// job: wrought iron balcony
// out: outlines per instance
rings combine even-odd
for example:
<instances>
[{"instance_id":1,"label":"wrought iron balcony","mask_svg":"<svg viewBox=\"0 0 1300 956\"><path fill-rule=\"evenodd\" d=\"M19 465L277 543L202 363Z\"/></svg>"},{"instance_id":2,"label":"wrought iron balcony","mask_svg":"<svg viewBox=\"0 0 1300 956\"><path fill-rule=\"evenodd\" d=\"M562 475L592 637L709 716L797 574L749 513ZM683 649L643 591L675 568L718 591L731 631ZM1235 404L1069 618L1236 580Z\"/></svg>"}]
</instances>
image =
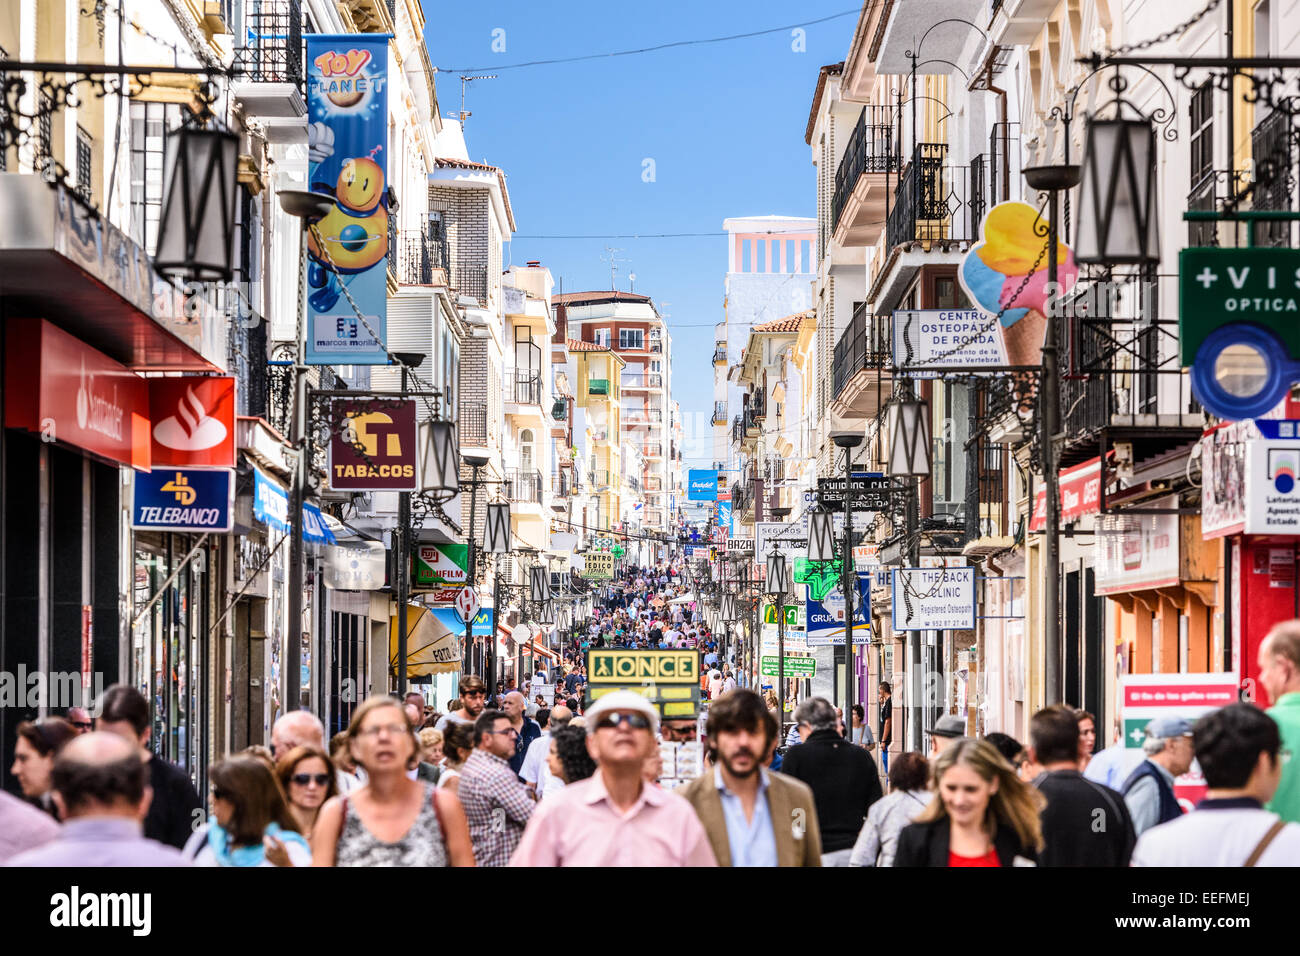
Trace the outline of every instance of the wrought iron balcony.
<instances>
[{"instance_id":1,"label":"wrought iron balcony","mask_svg":"<svg viewBox=\"0 0 1300 956\"><path fill-rule=\"evenodd\" d=\"M481 447L488 445L487 412L487 406L486 402L461 401L459 409L459 444L467 446Z\"/></svg>"},{"instance_id":2,"label":"wrought iron balcony","mask_svg":"<svg viewBox=\"0 0 1300 956\"><path fill-rule=\"evenodd\" d=\"M916 146L910 162L902 174L887 221L887 242L891 248L905 243L971 240L977 233L979 222L973 215L982 207L977 203L973 209L970 201L971 171L969 166L951 166L946 164L947 145L935 143L921 143Z\"/></svg>"},{"instance_id":3,"label":"wrought iron balcony","mask_svg":"<svg viewBox=\"0 0 1300 956\"><path fill-rule=\"evenodd\" d=\"M399 284L404 285L434 285L436 270L443 270L444 277L448 262L448 249L445 239L435 240L426 234L417 230L398 232L394 244L390 237L390 265ZM390 224L395 224L396 217L390 217Z\"/></svg>"},{"instance_id":4,"label":"wrought iron balcony","mask_svg":"<svg viewBox=\"0 0 1300 956\"><path fill-rule=\"evenodd\" d=\"M727 420L727 409L726 402L722 401L716 401L714 407L711 423L714 425L725 425Z\"/></svg>"},{"instance_id":5,"label":"wrought iron balcony","mask_svg":"<svg viewBox=\"0 0 1300 956\"><path fill-rule=\"evenodd\" d=\"M745 429L744 418L739 415L733 419L732 426L732 442L738 444L742 442L745 438Z\"/></svg>"},{"instance_id":6,"label":"wrought iron balcony","mask_svg":"<svg viewBox=\"0 0 1300 956\"><path fill-rule=\"evenodd\" d=\"M833 396L840 396L850 380L858 371L871 371L879 374L886 366L890 359L890 333L888 316L877 317L868 312L866 303L861 303L855 311L851 320L834 347L832 370Z\"/></svg>"},{"instance_id":7,"label":"wrought iron balcony","mask_svg":"<svg viewBox=\"0 0 1300 956\"><path fill-rule=\"evenodd\" d=\"M713 359L714 365L723 365L727 364L727 352L725 344L719 343L715 348Z\"/></svg>"},{"instance_id":8,"label":"wrought iron balcony","mask_svg":"<svg viewBox=\"0 0 1300 956\"><path fill-rule=\"evenodd\" d=\"M899 161L891 108L882 106L865 106L860 114L851 134L841 162L835 173L835 190L832 201L831 220L832 232L838 227L841 215L861 176L870 173L899 172Z\"/></svg>"},{"instance_id":9,"label":"wrought iron balcony","mask_svg":"<svg viewBox=\"0 0 1300 956\"><path fill-rule=\"evenodd\" d=\"M513 502L541 503L543 487L541 472L534 470L506 470L506 490L508 499Z\"/></svg>"},{"instance_id":10,"label":"wrought iron balcony","mask_svg":"<svg viewBox=\"0 0 1300 956\"><path fill-rule=\"evenodd\" d=\"M243 43L234 50L234 66L241 80L259 83L290 83L302 89L304 76L303 68L302 13L299 0L247 0L244 9Z\"/></svg>"},{"instance_id":11,"label":"wrought iron balcony","mask_svg":"<svg viewBox=\"0 0 1300 956\"><path fill-rule=\"evenodd\" d=\"M1255 165L1255 179L1252 196L1254 209L1279 211L1292 209L1292 197L1295 187L1295 176L1289 115L1278 108L1269 112L1254 128L1251 133L1252 153ZM1266 246L1289 246L1292 229L1291 222L1255 223L1248 227L1254 230L1256 244Z\"/></svg>"},{"instance_id":12,"label":"wrought iron balcony","mask_svg":"<svg viewBox=\"0 0 1300 956\"><path fill-rule=\"evenodd\" d=\"M514 369L507 372L508 379L513 385L510 400L517 404L542 405L542 383L539 371L524 369Z\"/></svg>"},{"instance_id":13,"label":"wrought iron balcony","mask_svg":"<svg viewBox=\"0 0 1300 956\"><path fill-rule=\"evenodd\" d=\"M761 391L751 393L749 404L749 408L754 421L764 420L766 416L766 394Z\"/></svg>"}]
</instances>

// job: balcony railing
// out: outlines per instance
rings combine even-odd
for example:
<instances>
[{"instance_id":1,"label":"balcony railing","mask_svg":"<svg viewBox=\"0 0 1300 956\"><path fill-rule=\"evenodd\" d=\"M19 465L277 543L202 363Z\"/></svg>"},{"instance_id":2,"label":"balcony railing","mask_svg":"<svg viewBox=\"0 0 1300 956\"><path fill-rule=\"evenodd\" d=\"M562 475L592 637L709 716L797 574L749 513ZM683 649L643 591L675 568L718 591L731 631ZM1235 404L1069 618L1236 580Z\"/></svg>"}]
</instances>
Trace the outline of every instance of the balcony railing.
<instances>
[{"instance_id":1,"label":"balcony railing","mask_svg":"<svg viewBox=\"0 0 1300 956\"><path fill-rule=\"evenodd\" d=\"M1253 195L1253 209L1280 211L1292 209L1291 199L1295 184L1289 115L1280 109L1269 112L1254 128L1251 135L1252 153L1255 165L1255 179ZM1249 228L1254 229L1256 244L1266 246L1286 246L1290 244L1291 222L1254 223Z\"/></svg>"},{"instance_id":2,"label":"balcony railing","mask_svg":"<svg viewBox=\"0 0 1300 956\"><path fill-rule=\"evenodd\" d=\"M658 458L663 456L663 446L659 443L644 443L641 448L643 456L649 458Z\"/></svg>"},{"instance_id":3,"label":"balcony railing","mask_svg":"<svg viewBox=\"0 0 1300 956\"><path fill-rule=\"evenodd\" d=\"M609 379L588 379L588 395L599 395L606 396L610 394L609 383Z\"/></svg>"},{"instance_id":4,"label":"balcony railing","mask_svg":"<svg viewBox=\"0 0 1300 956\"><path fill-rule=\"evenodd\" d=\"M743 416L738 415L734 417L732 424L732 442L737 444L742 442L745 437L745 428Z\"/></svg>"},{"instance_id":5,"label":"balcony railing","mask_svg":"<svg viewBox=\"0 0 1300 956\"><path fill-rule=\"evenodd\" d=\"M725 401L716 401L715 403L711 422L713 425L726 424L727 418L727 406Z\"/></svg>"},{"instance_id":6,"label":"balcony railing","mask_svg":"<svg viewBox=\"0 0 1300 956\"><path fill-rule=\"evenodd\" d=\"M481 303L486 303L488 298L488 272L486 266L472 266L454 265L450 279L452 285L459 293L473 297Z\"/></svg>"},{"instance_id":7,"label":"balcony railing","mask_svg":"<svg viewBox=\"0 0 1300 956\"><path fill-rule=\"evenodd\" d=\"M889 360L890 345L889 322L887 316L874 316L867 311L866 303L861 303L834 348L832 370L833 396L839 396L855 373L861 370L882 370Z\"/></svg>"},{"instance_id":8,"label":"balcony railing","mask_svg":"<svg viewBox=\"0 0 1300 956\"><path fill-rule=\"evenodd\" d=\"M390 264L399 283L403 285L430 285L434 283L435 270L446 270L448 262L448 248L445 240L436 240L417 230L409 230L397 234L396 242L390 246ZM396 217L390 217L390 224L395 222Z\"/></svg>"},{"instance_id":9,"label":"balcony railing","mask_svg":"<svg viewBox=\"0 0 1300 956\"><path fill-rule=\"evenodd\" d=\"M299 0L249 0L244 9L244 44L234 50L234 65L243 80L265 83L293 83L301 88L304 79L302 56L302 13Z\"/></svg>"},{"instance_id":10,"label":"balcony railing","mask_svg":"<svg viewBox=\"0 0 1300 956\"><path fill-rule=\"evenodd\" d=\"M713 359L714 365L725 365L727 362L727 350L724 344L719 343L715 348Z\"/></svg>"},{"instance_id":11,"label":"balcony railing","mask_svg":"<svg viewBox=\"0 0 1300 956\"><path fill-rule=\"evenodd\" d=\"M766 418L766 394L761 391L753 393L750 397L749 407L751 414L755 421Z\"/></svg>"},{"instance_id":12,"label":"balcony railing","mask_svg":"<svg viewBox=\"0 0 1300 956\"><path fill-rule=\"evenodd\" d=\"M979 225L970 201L970 168L966 166L950 166L945 163L947 148L946 144L922 143L917 145L910 162L902 175L895 196L895 203L887 218L887 242L891 248L908 242L969 240L975 236Z\"/></svg>"},{"instance_id":13,"label":"balcony railing","mask_svg":"<svg viewBox=\"0 0 1300 956\"><path fill-rule=\"evenodd\" d=\"M487 403L481 402L461 401L459 412L459 441L461 445L480 446L486 446L488 442L487 417Z\"/></svg>"},{"instance_id":14,"label":"balcony railing","mask_svg":"<svg viewBox=\"0 0 1300 956\"><path fill-rule=\"evenodd\" d=\"M525 369L513 369L507 371L507 381L512 383L511 401L518 404L542 405L542 382L539 372Z\"/></svg>"},{"instance_id":15,"label":"balcony railing","mask_svg":"<svg viewBox=\"0 0 1300 956\"><path fill-rule=\"evenodd\" d=\"M508 499L513 502L520 502L541 503L543 487L541 472L534 470L507 470L506 475L506 489Z\"/></svg>"},{"instance_id":16,"label":"balcony railing","mask_svg":"<svg viewBox=\"0 0 1300 956\"><path fill-rule=\"evenodd\" d=\"M891 107L867 106L862 110L851 134L842 160L835 174L835 191L832 202L832 230L836 229L842 211L862 175L869 173L897 172L899 167Z\"/></svg>"}]
</instances>

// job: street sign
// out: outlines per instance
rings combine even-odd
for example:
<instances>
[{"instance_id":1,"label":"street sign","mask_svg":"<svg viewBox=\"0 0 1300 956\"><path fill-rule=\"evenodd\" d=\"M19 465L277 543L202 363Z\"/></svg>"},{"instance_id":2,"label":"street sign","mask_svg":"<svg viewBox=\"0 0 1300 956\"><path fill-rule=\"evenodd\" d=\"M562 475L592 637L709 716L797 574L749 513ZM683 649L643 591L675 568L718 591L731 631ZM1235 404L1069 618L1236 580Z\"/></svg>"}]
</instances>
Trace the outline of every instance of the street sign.
<instances>
[{"instance_id":1,"label":"street sign","mask_svg":"<svg viewBox=\"0 0 1300 956\"><path fill-rule=\"evenodd\" d=\"M792 657L786 656L784 660L784 676L788 678L793 677L804 679L814 677L816 672L815 659L811 657ZM766 676L778 677L778 662L776 657L763 656L761 660L761 675Z\"/></svg>"},{"instance_id":2,"label":"street sign","mask_svg":"<svg viewBox=\"0 0 1300 956\"><path fill-rule=\"evenodd\" d=\"M934 629L950 630L971 629L975 628L975 573L973 568L895 568L892 578L892 626L895 631Z\"/></svg>"},{"instance_id":3,"label":"street sign","mask_svg":"<svg viewBox=\"0 0 1300 956\"><path fill-rule=\"evenodd\" d=\"M872 511L876 512L888 510L890 506L891 482L888 477L876 475L856 474L852 476L851 489L854 497L853 511ZM817 495L823 506L843 508L845 493L845 478L822 478L818 480Z\"/></svg>"},{"instance_id":4,"label":"street sign","mask_svg":"<svg viewBox=\"0 0 1300 956\"><path fill-rule=\"evenodd\" d=\"M470 621L477 615L480 605L480 600L475 588L468 586L461 588L455 603L455 607L460 616L462 621Z\"/></svg>"},{"instance_id":5,"label":"street sign","mask_svg":"<svg viewBox=\"0 0 1300 956\"><path fill-rule=\"evenodd\" d=\"M700 653L694 649L672 650L593 649L586 651L587 685L587 709L605 694L618 690L629 690L650 700L665 718L693 717L698 713L700 698Z\"/></svg>"}]
</instances>

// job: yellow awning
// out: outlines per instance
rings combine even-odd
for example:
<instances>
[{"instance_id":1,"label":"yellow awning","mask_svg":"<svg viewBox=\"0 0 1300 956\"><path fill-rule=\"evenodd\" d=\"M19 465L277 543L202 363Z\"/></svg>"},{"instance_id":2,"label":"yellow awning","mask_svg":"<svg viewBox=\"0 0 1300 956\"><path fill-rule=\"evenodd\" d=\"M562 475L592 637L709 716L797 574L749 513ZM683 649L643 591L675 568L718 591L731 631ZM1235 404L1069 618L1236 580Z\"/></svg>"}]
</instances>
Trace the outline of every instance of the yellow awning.
<instances>
[{"instance_id":1,"label":"yellow awning","mask_svg":"<svg viewBox=\"0 0 1300 956\"><path fill-rule=\"evenodd\" d=\"M458 672L461 665L461 635L452 632L424 606L412 604L408 606L408 639L407 678ZM390 669L395 673L398 665L398 620L395 614L390 623Z\"/></svg>"}]
</instances>

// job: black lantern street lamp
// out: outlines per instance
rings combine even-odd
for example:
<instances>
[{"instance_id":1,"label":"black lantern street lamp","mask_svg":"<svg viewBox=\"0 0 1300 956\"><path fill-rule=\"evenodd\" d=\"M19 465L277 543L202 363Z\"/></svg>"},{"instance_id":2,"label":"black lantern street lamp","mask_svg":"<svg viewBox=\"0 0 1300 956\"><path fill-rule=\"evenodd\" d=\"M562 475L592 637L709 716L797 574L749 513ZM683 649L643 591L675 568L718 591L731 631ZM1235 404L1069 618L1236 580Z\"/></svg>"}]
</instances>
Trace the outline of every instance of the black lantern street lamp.
<instances>
[{"instance_id":1,"label":"black lantern street lamp","mask_svg":"<svg viewBox=\"0 0 1300 956\"><path fill-rule=\"evenodd\" d=\"M159 272L187 281L208 282L229 282L233 274L234 237L236 228L237 172L239 141L234 133L187 123L167 135L164 176L167 185L162 201L153 263Z\"/></svg>"},{"instance_id":2,"label":"black lantern street lamp","mask_svg":"<svg viewBox=\"0 0 1300 956\"><path fill-rule=\"evenodd\" d=\"M1039 391L1040 442L1046 504L1043 557L1045 572L1043 608L1044 628L1044 671L1046 704L1060 703L1063 696L1062 666L1063 654L1060 612L1060 486L1054 441L1060 429L1060 380L1056 315L1048 314L1042 352L1041 387ZM1045 231L1048 245L1048 288L1057 288L1060 245L1058 235L1060 193L1079 184L1081 171L1077 165L1027 167L1022 171L1029 187L1049 193L1049 221ZM1087 221L1090 215L1086 207L1081 219ZM1035 233L1041 236L1040 227L1035 226ZM1154 164L1154 148L1150 157Z\"/></svg>"},{"instance_id":3,"label":"black lantern street lamp","mask_svg":"<svg viewBox=\"0 0 1300 956\"><path fill-rule=\"evenodd\" d=\"M785 739L785 713L786 691L784 680L784 652L785 608L786 600L790 587L788 577L788 563L785 554L780 551L777 543L773 542L771 553L766 557L766 584L767 592L772 601L777 620L778 630L777 669L778 723L778 742ZM760 658L759 663L760 687L762 667L761 644L760 638Z\"/></svg>"},{"instance_id":4,"label":"black lantern street lamp","mask_svg":"<svg viewBox=\"0 0 1300 956\"><path fill-rule=\"evenodd\" d=\"M1080 215L1075 237L1074 255L1077 262L1115 265L1148 265L1159 261L1157 201L1158 182L1156 132L1151 119L1101 119L1091 116L1087 123L1083 165L1080 177Z\"/></svg>"},{"instance_id":5,"label":"black lantern street lamp","mask_svg":"<svg viewBox=\"0 0 1300 956\"><path fill-rule=\"evenodd\" d=\"M511 517L509 502L491 502L486 505L486 517L484 551L499 556L494 563L493 614L493 633L489 636L485 649L485 663L484 670L490 696L494 693L496 632L499 626L504 605L504 591L500 582L501 556L510 553L511 533Z\"/></svg>"},{"instance_id":6,"label":"black lantern street lamp","mask_svg":"<svg viewBox=\"0 0 1300 956\"><path fill-rule=\"evenodd\" d=\"M854 428L831 429L830 436L833 442L844 451L845 465L844 536L842 550L842 584L845 601L845 685L844 712L847 718L851 712L856 659L853 642L857 592L856 570L854 566L852 546L853 537L852 520L853 487L851 462L854 448L862 444L865 438L865 433Z\"/></svg>"}]
</instances>

